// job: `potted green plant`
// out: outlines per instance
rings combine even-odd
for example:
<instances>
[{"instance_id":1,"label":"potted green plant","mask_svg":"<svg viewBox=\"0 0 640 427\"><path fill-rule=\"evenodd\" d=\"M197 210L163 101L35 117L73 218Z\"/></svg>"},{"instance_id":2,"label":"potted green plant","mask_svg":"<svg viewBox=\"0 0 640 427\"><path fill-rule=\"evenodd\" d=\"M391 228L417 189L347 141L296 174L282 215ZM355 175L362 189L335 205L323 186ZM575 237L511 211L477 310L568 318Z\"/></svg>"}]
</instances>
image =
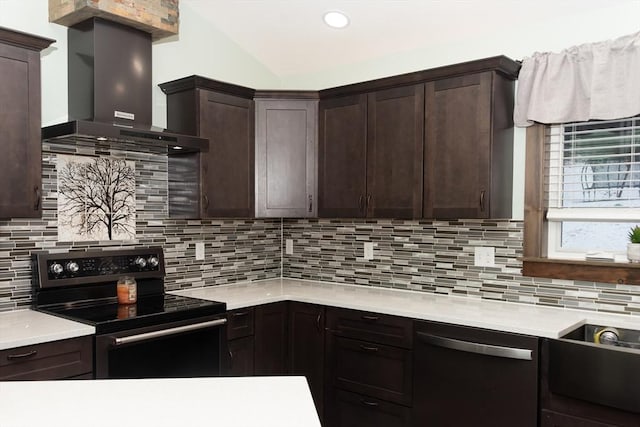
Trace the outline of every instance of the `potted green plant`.
<instances>
[{"instance_id":1,"label":"potted green plant","mask_svg":"<svg viewBox=\"0 0 640 427\"><path fill-rule=\"evenodd\" d=\"M627 247L627 257L630 262L640 262L640 226L635 226L630 229L628 234L629 240Z\"/></svg>"}]
</instances>

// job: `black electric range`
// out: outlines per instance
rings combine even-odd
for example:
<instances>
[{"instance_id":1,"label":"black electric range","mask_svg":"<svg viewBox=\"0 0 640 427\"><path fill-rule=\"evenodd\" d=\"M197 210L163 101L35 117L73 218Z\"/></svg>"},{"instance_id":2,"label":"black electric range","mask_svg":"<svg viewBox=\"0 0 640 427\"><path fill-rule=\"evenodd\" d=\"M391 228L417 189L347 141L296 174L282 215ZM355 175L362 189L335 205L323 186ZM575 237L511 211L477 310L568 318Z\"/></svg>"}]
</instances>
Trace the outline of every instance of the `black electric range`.
<instances>
[{"instance_id":1,"label":"black electric range","mask_svg":"<svg viewBox=\"0 0 640 427\"><path fill-rule=\"evenodd\" d=\"M38 252L33 255L34 277L34 290L33 309L95 326L97 334L127 330L225 313L226 303L169 294L164 293L164 280L165 272L163 250L159 247L145 248L70 252L62 253ZM119 304L116 295L116 285L118 278L127 276L136 278L138 295L136 304Z\"/></svg>"}]
</instances>

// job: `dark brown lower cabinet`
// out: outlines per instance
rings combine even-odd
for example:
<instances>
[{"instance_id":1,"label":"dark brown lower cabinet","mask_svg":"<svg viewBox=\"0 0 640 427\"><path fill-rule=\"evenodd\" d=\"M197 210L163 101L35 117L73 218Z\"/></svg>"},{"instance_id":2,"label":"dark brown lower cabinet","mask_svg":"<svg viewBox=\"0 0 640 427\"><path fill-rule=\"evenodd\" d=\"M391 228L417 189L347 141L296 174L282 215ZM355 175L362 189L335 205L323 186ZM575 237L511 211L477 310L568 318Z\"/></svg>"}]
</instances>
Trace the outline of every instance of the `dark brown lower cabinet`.
<instances>
[{"instance_id":1,"label":"dark brown lower cabinet","mask_svg":"<svg viewBox=\"0 0 640 427\"><path fill-rule=\"evenodd\" d=\"M359 394L336 389L334 393L331 405L332 409L331 426L338 427L404 427L411 426L411 409L404 406L395 404L382 400Z\"/></svg>"},{"instance_id":2,"label":"dark brown lower cabinet","mask_svg":"<svg viewBox=\"0 0 640 427\"><path fill-rule=\"evenodd\" d=\"M246 337L228 341L229 362L227 374L231 376L250 376L254 375L254 336L248 336Z\"/></svg>"},{"instance_id":3,"label":"dark brown lower cabinet","mask_svg":"<svg viewBox=\"0 0 640 427\"><path fill-rule=\"evenodd\" d=\"M15 348L0 351L0 381L17 380L38 380L77 379L93 378L93 336L84 337L74 338Z\"/></svg>"},{"instance_id":4,"label":"dark brown lower cabinet","mask_svg":"<svg viewBox=\"0 0 640 427\"><path fill-rule=\"evenodd\" d=\"M415 326L414 349L414 378L413 421L416 426L456 427L460 426L489 427L538 427L538 338L481 329L428 322L416 321Z\"/></svg>"},{"instance_id":5,"label":"dark brown lower cabinet","mask_svg":"<svg viewBox=\"0 0 640 427\"><path fill-rule=\"evenodd\" d=\"M255 307L255 318L254 339L255 375L284 375L288 373L288 302L284 301L275 303L262 305Z\"/></svg>"},{"instance_id":6,"label":"dark brown lower cabinet","mask_svg":"<svg viewBox=\"0 0 640 427\"><path fill-rule=\"evenodd\" d=\"M325 403L325 427L366 426L411 426L411 411L413 388L412 359L412 319L354 310L327 308L326 358Z\"/></svg>"},{"instance_id":7,"label":"dark brown lower cabinet","mask_svg":"<svg viewBox=\"0 0 640 427\"><path fill-rule=\"evenodd\" d=\"M291 375L304 375L307 379L320 419L323 419L323 402L325 338L325 306L295 302L289 302L289 366Z\"/></svg>"}]
</instances>

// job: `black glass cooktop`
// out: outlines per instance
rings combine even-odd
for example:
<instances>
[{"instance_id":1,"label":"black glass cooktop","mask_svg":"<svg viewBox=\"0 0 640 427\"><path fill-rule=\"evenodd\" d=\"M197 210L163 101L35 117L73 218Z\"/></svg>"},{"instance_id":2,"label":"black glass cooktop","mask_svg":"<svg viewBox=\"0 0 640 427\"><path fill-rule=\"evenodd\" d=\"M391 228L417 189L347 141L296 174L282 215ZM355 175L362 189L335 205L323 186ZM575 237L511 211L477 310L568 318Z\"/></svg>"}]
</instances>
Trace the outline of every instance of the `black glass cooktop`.
<instances>
[{"instance_id":1,"label":"black glass cooktop","mask_svg":"<svg viewBox=\"0 0 640 427\"><path fill-rule=\"evenodd\" d=\"M37 307L37 310L94 326L98 334L103 333L114 332L157 325L224 313L226 309L226 303L168 294L140 296L136 304L118 304L116 300L80 302L76 302L68 304L59 304Z\"/></svg>"}]
</instances>

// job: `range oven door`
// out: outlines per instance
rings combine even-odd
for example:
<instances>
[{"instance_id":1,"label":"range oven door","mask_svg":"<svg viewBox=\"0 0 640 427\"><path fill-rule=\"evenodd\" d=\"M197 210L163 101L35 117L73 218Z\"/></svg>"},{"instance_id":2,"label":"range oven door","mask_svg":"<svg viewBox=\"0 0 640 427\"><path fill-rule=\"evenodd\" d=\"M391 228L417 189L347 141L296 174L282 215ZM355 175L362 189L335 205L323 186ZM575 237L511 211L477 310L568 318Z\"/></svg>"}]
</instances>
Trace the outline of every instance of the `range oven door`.
<instances>
[{"instance_id":1,"label":"range oven door","mask_svg":"<svg viewBox=\"0 0 640 427\"><path fill-rule=\"evenodd\" d=\"M106 334L96 335L95 368L95 376L99 379L134 378L165 378L219 376L224 362L222 356L226 354L226 319L224 315L217 315L149 327Z\"/></svg>"}]
</instances>

